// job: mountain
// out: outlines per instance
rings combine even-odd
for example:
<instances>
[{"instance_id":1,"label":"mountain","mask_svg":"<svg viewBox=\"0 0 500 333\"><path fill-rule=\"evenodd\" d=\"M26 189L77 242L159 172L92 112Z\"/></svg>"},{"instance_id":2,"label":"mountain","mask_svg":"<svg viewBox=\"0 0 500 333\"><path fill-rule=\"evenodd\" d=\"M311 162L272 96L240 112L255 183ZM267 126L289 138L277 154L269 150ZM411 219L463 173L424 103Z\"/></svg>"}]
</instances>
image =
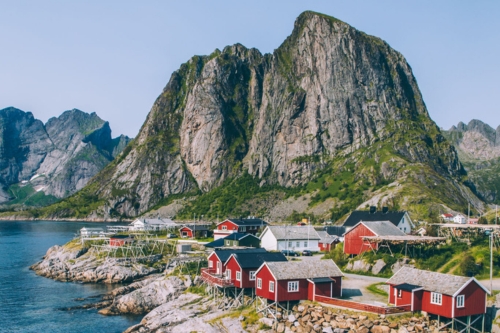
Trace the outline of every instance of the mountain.
<instances>
[{"instance_id":1,"label":"mountain","mask_svg":"<svg viewBox=\"0 0 500 333\"><path fill-rule=\"evenodd\" d=\"M478 194L486 201L492 203L500 204L500 125L495 129L479 120L473 119L466 125L460 121L457 126L453 126L447 131L443 131L443 134L455 145L461 161L466 169L471 180L476 186Z\"/></svg>"},{"instance_id":2,"label":"mountain","mask_svg":"<svg viewBox=\"0 0 500 333\"><path fill-rule=\"evenodd\" d=\"M46 124L34 118L32 112L26 112L10 107L0 110L0 202L5 205L20 205L33 206L44 205L65 197L84 187L91 178L108 164L124 147L131 140L127 137L121 136L112 140L109 123L104 121L94 113L90 114L75 109L65 112L58 117L50 118Z\"/></svg>"},{"instance_id":3,"label":"mountain","mask_svg":"<svg viewBox=\"0 0 500 333\"><path fill-rule=\"evenodd\" d=\"M354 208L371 204L388 204L394 209L403 208L418 212L422 218L437 214L442 205L461 210L469 200L476 206L483 205L465 184L468 179L454 148L443 136L429 115L413 74L404 57L379 38L368 35L335 18L308 11L298 16L291 35L270 55L238 44L214 51L210 56L194 56L174 73L153 106L136 139L81 192L41 213L47 217L81 216L137 216L159 206L177 207L167 211L180 217L206 216L265 215L279 220L297 212L327 218L337 218Z\"/></svg>"}]
</instances>

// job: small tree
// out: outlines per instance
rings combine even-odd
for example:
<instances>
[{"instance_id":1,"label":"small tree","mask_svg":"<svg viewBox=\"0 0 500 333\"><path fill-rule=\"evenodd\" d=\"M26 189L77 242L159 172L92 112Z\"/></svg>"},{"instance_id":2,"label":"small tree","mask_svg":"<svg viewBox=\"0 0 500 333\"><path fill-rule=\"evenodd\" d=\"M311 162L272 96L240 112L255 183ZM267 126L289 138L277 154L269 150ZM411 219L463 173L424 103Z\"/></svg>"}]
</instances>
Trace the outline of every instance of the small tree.
<instances>
[{"instance_id":1,"label":"small tree","mask_svg":"<svg viewBox=\"0 0 500 333\"><path fill-rule=\"evenodd\" d=\"M478 224L488 224L488 220L483 216L481 216L478 220Z\"/></svg>"},{"instance_id":2,"label":"small tree","mask_svg":"<svg viewBox=\"0 0 500 333\"><path fill-rule=\"evenodd\" d=\"M479 266L477 265L476 264L474 259L471 254L467 253L463 256L463 257L460 263L460 270L462 274L463 275L468 276L472 276L476 275L479 271Z\"/></svg>"}]
</instances>

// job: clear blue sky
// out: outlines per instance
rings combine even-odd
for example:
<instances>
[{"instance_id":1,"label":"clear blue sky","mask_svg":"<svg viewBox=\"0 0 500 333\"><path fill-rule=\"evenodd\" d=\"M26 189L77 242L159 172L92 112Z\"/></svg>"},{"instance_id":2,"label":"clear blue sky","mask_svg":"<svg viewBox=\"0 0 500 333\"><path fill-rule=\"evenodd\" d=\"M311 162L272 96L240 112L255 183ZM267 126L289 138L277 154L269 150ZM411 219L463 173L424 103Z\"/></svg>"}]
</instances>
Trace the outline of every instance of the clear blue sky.
<instances>
[{"instance_id":1,"label":"clear blue sky","mask_svg":"<svg viewBox=\"0 0 500 333\"><path fill-rule=\"evenodd\" d=\"M482 120L496 128L500 123L500 107L496 100L500 93L500 18L500 1L429 1L373 0L279 1L152 1L96 1L48 1L0 0L0 108L12 106L31 112L38 118L44 121L69 109L77 108L87 112L95 112L110 123L114 134L136 135L154 101L168 81L172 72L194 55L210 54L214 49L237 43L258 48L262 53L272 52L291 33L295 18L305 10L313 10L336 17L369 34L380 37L404 55L413 69L431 116L438 125L446 129L460 121L467 122L474 118Z\"/></svg>"}]
</instances>

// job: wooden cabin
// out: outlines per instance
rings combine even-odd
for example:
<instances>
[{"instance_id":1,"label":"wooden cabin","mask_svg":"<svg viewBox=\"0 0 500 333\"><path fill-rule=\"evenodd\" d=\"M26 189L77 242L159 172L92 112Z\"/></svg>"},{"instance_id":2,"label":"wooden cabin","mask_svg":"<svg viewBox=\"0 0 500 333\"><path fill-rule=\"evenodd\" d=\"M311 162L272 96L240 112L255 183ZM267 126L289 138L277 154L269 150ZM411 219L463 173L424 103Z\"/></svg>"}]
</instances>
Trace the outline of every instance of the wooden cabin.
<instances>
[{"instance_id":1,"label":"wooden cabin","mask_svg":"<svg viewBox=\"0 0 500 333\"><path fill-rule=\"evenodd\" d=\"M179 233L181 238L194 238L198 236L199 237L204 238L208 237L209 233L209 227L206 225L185 225L179 229Z\"/></svg>"},{"instance_id":2,"label":"wooden cabin","mask_svg":"<svg viewBox=\"0 0 500 333\"><path fill-rule=\"evenodd\" d=\"M227 219L217 225L214 231L214 240L220 239L225 237L233 233L243 233L255 235L259 232L260 229L265 227L269 224L262 219L256 218L250 218L246 219Z\"/></svg>"},{"instance_id":3,"label":"wooden cabin","mask_svg":"<svg viewBox=\"0 0 500 333\"><path fill-rule=\"evenodd\" d=\"M109 245L112 246L118 247L121 246L132 244L134 240L133 236L127 235L112 235L114 236L110 236Z\"/></svg>"},{"instance_id":4,"label":"wooden cabin","mask_svg":"<svg viewBox=\"0 0 500 333\"><path fill-rule=\"evenodd\" d=\"M489 291L473 277L465 277L421 270L410 267L403 267L390 278L386 283L390 285L389 296L389 303L398 306L408 306L410 311L424 311L430 314L443 316L449 318L453 318L485 314L487 302L486 298Z\"/></svg>"},{"instance_id":5,"label":"wooden cabin","mask_svg":"<svg viewBox=\"0 0 500 333\"><path fill-rule=\"evenodd\" d=\"M221 277L224 275L226 268L225 264L231 255L235 253L250 253L255 254L268 252L264 249L259 248L243 249L219 248L213 251L207 258L208 264L208 268L207 273Z\"/></svg>"},{"instance_id":6,"label":"wooden cabin","mask_svg":"<svg viewBox=\"0 0 500 333\"><path fill-rule=\"evenodd\" d=\"M277 302L296 301L309 299L314 301L316 295L331 297L340 297L342 293L342 280L343 274L337 266L332 260L325 260L317 261L306 260L302 261L274 262L266 262L256 271L256 295L271 301Z\"/></svg>"},{"instance_id":7,"label":"wooden cabin","mask_svg":"<svg viewBox=\"0 0 500 333\"><path fill-rule=\"evenodd\" d=\"M362 237L369 236L405 236L406 234L389 221L374 221L366 222L362 221L358 223L344 234L344 253L351 255L358 255L362 253L373 249L378 250L378 243L372 243L364 241Z\"/></svg>"}]
</instances>

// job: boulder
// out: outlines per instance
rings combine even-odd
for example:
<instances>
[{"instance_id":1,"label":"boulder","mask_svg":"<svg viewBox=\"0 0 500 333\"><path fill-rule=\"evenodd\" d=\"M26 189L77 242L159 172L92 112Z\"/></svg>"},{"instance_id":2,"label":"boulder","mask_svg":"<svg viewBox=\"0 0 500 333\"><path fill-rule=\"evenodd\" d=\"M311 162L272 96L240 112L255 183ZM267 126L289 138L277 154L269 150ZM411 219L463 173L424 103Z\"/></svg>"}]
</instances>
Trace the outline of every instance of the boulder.
<instances>
[{"instance_id":1,"label":"boulder","mask_svg":"<svg viewBox=\"0 0 500 333\"><path fill-rule=\"evenodd\" d=\"M371 272L376 275L380 273L384 268L386 265L386 264L383 259L378 259L374 264L372 267Z\"/></svg>"},{"instance_id":2,"label":"boulder","mask_svg":"<svg viewBox=\"0 0 500 333\"><path fill-rule=\"evenodd\" d=\"M372 333L390 333L390 328L388 326L376 325L372 327L370 331Z\"/></svg>"}]
</instances>

